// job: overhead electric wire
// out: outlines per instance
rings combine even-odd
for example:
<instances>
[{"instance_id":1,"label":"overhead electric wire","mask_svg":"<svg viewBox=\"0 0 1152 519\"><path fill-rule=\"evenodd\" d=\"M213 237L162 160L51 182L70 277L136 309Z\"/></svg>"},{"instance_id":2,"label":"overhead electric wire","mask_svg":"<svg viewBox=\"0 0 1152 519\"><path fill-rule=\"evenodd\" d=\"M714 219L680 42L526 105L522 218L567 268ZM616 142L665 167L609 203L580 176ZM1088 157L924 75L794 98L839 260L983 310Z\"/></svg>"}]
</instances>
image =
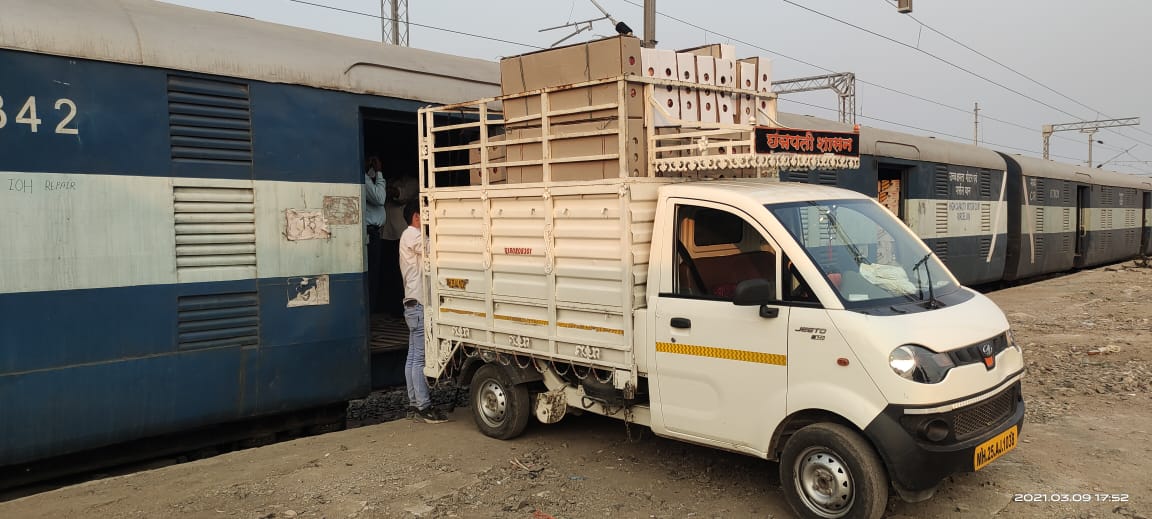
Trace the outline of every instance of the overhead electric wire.
<instances>
[{"instance_id":1,"label":"overhead electric wire","mask_svg":"<svg viewBox=\"0 0 1152 519\"><path fill-rule=\"evenodd\" d=\"M1082 120L1079 116L1048 103L1035 97L1010 87L925 50L847 21L800 4L792 0L783 0L783 2L875 36L923 54L964 72L1036 103L1074 118ZM1152 147L1152 145L1129 136L1124 136L1135 142Z\"/></svg>"},{"instance_id":2,"label":"overhead electric wire","mask_svg":"<svg viewBox=\"0 0 1152 519\"><path fill-rule=\"evenodd\" d=\"M440 27L406 21L409 25L466 36L532 48L539 50L545 49L545 47L481 35ZM394 19L377 14L361 12L318 3L311 2L304 0L287 0L291 2L343 12L373 18L380 20L394 21Z\"/></svg>"},{"instance_id":3,"label":"overhead electric wire","mask_svg":"<svg viewBox=\"0 0 1152 519\"><path fill-rule=\"evenodd\" d=\"M831 73L838 71L798 58L725 34L707 28L658 10L658 14L666 18L746 46L758 49L816 69ZM967 114L971 113L970 109L954 106L947 103L904 91L857 77L856 81L860 83L956 111ZM1036 128L1013 122L992 117L985 114L982 118L1032 132L1037 132ZM621 0L635 7L643 7L643 5L631 0ZM1081 142L1075 139L1057 135L1056 138L1073 142ZM1122 149L1117 147L1110 147L1114 150Z\"/></svg>"},{"instance_id":4,"label":"overhead electric wire","mask_svg":"<svg viewBox=\"0 0 1152 519\"><path fill-rule=\"evenodd\" d=\"M823 71L833 73L837 71L804 60L784 54L747 41L717 32L680 18L658 11L661 16L747 46L755 48ZM409 25L466 36L541 50L545 47L493 37L408 21ZM963 113L969 114L969 110L940 101L921 96L869 81L857 78L858 82L884 90ZM372 13L367 13L304 0L288 0L292 2L381 20L393 21L391 18ZM963 141L965 137L927 129L860 114L863 118L907 128L957 138ZM1036 131L1025 125L989 116L985 114L984 119L1029 131ZM1034 150L988 143L999 147L1037 154ZM833 17L805 7L788 0L784 1L813 12L846 23ZM832 110L820 106L796 101L784 100L823 109ZM1074 139L1056 135L1057 138L1073 142L1080 142ZM637 7L644 7L631 0L622 0L627 3ZM898 41L879 35L901 45L909 46ZM1102 144L1102 147L1119 150L1118 148ZM1079 160L1071 157L1056 156L1071 160ZM925 52L931 56L951 64L945 60ZM858 27L858 29L870 32L866 29ZM966 69L953 65L966 71Z\"/></svg>"},{"instance_id":5,"label":"overhead electric wire","mask_svg":"<svg viewBox=\"0 0 1152 519\"><path fill-rule=\"evenodd\" d=\"M1116 118L1107 114L1057 90L982 52L935 28L908 13L906 16L922 27L927 29L995 64L1049 91L1090 111L1108 118ZM1133 130L1152 136L1152 132L1134 126ZM1126 138L1132 138L1115 129L1108 129L1119 135ZM897 5L891 0L880 0L891 7Z\"/></svg>"},{"instance_id":6,"label":"overhead electric wire","mask_svg":"<svg viewBox=\"0 0 1152 519\"><path fill-rule=\"evenodd\" d=\"M964 144L970 137L962 136L916 126L866 115L859 115L860 118L867 119L910 129L954 138ZM987 144L999 148L1014 150L1035 154L1040 154L1037 150L1016 147L988 141L982 141L983 144ZM779 99L779 101L797 104L832 112L838 112L838 110L810 103L799 101L792 99ZM1076 158L1058 155L1051 156L1076 161L1080 160Z\"/></svg>"}]
</instances>

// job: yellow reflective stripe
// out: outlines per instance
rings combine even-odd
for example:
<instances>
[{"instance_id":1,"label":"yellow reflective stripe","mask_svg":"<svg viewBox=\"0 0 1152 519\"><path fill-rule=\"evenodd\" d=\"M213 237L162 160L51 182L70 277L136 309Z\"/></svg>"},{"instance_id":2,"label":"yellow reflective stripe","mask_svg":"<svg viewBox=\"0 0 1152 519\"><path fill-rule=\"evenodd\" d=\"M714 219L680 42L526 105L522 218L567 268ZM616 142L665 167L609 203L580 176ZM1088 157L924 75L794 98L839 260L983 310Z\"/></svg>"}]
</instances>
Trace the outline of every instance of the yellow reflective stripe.
<instances>
[{"instance_id":1,"label":"yellow reflective stripe","mask_svg":"<svg viewBox=\"0 0 1152 519\"><path fill-rule=\"evenodd\" d=\"M533 319L520 317L494 314L494 318L498 320L503 320L538 326L547 326L549 321L543 320Z\"/></svg>"},{"instance_id":2,"label":"yellow reflective stripe","mask_svg":"<svg viewBox=\"0 0 1152 519\"><path fill-rule=\"evenodd\" d=\"M441 307L439 310L443 313L454 313L458 314L474 316L479 317L486 317L486 313L482 312L478 312L472 311Z\"/></svg>"},{"instance_id":3,"label":"yellow reflective stripe","mask_svg":"<svg viewBox=\"0 0 1152 519\"><path fill-rule=\"evenodd\" d=\"M577 323L557 322L558 327L575 329L606 333L610 333L618 335L623 335L625 330L619 329L609 328L596 326L576 324Z\"/></svg>"},{"instance_id":4,"label":"yellow reflective stripe","mask_svg":"<svg viewBox=\"0 0 1152 519\"><path fill-rule=\"evenodd\" d=\"M565 322L557 322L558 327L605 333L609 333L617 335L624 335L624 330L619 329ZM545 320L534 319L514 316L495 314L493 319L508 321L537 326L546 326L550 323ZM440 311L444 313L452 313L480 317L486 317L486 313L448 308L441 307Z\"/></svg>"},{"instance_id":5,"label":"yellow reflective stripe","mask_svg":"<svg viewBox=\"0 0 1152 519\"><path fill-rule=\"evenodd\" d=\"M656 342L656 352L679 354L723 359L786 366L788 357L783 355L732 349L664 342Z\"/></svg>"}]
</instances>

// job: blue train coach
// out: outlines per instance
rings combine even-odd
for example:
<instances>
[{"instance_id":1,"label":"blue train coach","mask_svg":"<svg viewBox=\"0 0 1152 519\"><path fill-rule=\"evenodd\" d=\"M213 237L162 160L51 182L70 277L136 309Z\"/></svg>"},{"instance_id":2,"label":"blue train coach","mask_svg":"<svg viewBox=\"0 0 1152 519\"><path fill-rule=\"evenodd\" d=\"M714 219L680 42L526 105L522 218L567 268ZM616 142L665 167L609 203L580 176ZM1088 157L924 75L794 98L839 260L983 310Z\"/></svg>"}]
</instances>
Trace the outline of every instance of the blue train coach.
<instances>
[{"instance_id":1,"label":"blue train coach","mask_svg":"<svg viewBox=\"0 0 1152 519\"><path fill-rule=\"evenodd\" d=\"M1121 261L1152 252L1152 183L1149 179L1092 168L1006 154L978 146L872 128L860 129L861 167L854 171L781 172L781 180L837 185L871 195L901 218L942 259L961 283L971 285L1018 280ZM850 131L847 125L817 118L781 113L779 122L784 126Z\"/></svg>"},{"instance_id":2,"label":"blue train coach","mask_svg":"<svg viewBox=\"0 0 1152 519\"><path fill-rule=\"evenodd\" d=\"M365 155L379 154L391 170L416 175L417 107L494 95L500 83L493 63L302 30L145 0L8 0L0 17L0 439L0 470L112 444L264 418L309 416L307 423L342 421L347 400L366 395L370 386L362 188Z\"/></svg>"}]
</instances>

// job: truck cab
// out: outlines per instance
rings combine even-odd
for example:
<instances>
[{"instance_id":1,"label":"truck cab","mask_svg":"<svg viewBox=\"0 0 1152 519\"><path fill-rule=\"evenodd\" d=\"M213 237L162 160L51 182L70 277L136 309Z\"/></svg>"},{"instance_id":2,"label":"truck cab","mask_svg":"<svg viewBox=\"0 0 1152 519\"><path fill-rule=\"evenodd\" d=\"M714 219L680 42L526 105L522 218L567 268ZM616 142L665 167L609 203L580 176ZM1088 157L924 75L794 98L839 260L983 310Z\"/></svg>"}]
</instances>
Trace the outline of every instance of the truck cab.
<instances>
[{"instance_id":1,"label":"truck cab","mask_svg":"<svg viewBox=\"0 0 1152 519\"><path fill-rule=\"evenodd\" d=\"M805 506L832 517L851 508L855 499L865 499L860 477L837 476L839 467L886 472L895 489L907 500L926 499L939 481L951 473L978 469L1015 444L1024 414L1018 384L1023 372L1023 354L1012 340L1003 314L985 296L961 286L927 247L883 207L861 194L821 186L730 181L665 186L656 211L645 320L651 339L644 344L654 433L670 437L781 461L781 480ZM864 441L876 455L850 458L852 438ZM844 444L835 448L810 437L833 438Z\"/></svg>"}]
</instances>

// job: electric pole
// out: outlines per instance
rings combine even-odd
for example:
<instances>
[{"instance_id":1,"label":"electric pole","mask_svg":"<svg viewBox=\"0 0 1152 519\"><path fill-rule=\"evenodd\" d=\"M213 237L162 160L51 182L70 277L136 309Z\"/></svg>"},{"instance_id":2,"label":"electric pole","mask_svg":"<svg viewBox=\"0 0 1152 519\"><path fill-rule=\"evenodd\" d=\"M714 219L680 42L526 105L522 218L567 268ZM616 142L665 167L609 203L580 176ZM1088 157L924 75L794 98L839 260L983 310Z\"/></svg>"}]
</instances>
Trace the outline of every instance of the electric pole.
<instances>
[{"instance_id":1,"label":"electric pole","mask_svg":"<svg viewBox=\"0 0 1152 519\"><path fill-rule=\"evenodd\" d=\"M839 113L840 123L855 124L855 73L845 72L799 78L773 81L772 86L772 91L779 95L825 89L834 91L839 99Z\"/></svg>"},{"instance_id":2,"label":"electric pole","mask_svg":"<svg viewBox=\"0 0 1152 519\"><path fill-rule=\"evenodd\" d=\"M642 46L648 48L655 48L657 42L656 37L656 11L655 0L644 0L644 38L642 42Z\"/></svg>"},{"instance_id":3,"label":"electric pole","mask_svg":"<svg viewBox=\"0 0 1152 519\"><path fill-rule=\"evenodd\" d=\"M381 0L381 19L382 41L393 45L404 46L409 46L408 0Z\"/></svg>"},{"instance_id":4,"label":"electric pole","mask_svg":"<svg viewBox=\"0 0 1152 519\"><path fill-rule=\"evenodd\" d=\"M974 145L979 145L978 136L979 135L978 130L979 122L978 115L980 110L979 107L978 102L974 102L974 137L973 141Z\"/></svg>"},{"instance_id":5,"label":"electric pole","mask_svg":"<svg viewBox=\"0 0 1152 519\"><path fill-rule=\"evenodd\" d=\"M1088 166L1091 167L1092 159L1092 154L1093 136L1098 129L1125 126L1132 126L1140 124L1140 118L1125 118L1121 119L1112 119L1106 120L1086 121L1074 123L1054 124L1047 124L1042 126L1043 149L1043 159L1049 159L1049 143L1051 135L1055 132L1062 131L1078 130L1088 135Z\"/></svg>"}]
</instances>

